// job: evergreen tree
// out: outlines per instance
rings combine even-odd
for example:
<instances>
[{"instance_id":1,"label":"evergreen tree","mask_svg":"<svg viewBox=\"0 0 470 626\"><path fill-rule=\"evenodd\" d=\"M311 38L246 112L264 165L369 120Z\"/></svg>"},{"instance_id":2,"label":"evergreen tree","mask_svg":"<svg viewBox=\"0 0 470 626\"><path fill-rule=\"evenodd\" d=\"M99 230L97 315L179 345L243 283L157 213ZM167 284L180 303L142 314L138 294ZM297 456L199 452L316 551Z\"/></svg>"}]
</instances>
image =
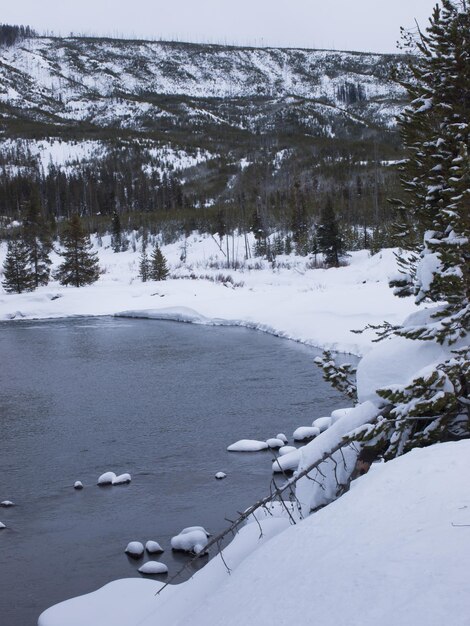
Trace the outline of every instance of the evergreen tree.
<instances>
[{"instance_id":1,"label":"evergreen tree","mask_svg":"<svg viewBox=\"0 0 470 626\"><path fill-rule=\"evenodd\" d=\"M34 277L31 273L29 263L29 252L24 241L18 239L9 241L8 246L7 253L3 268L4 274L3 286L8 293L20 293L33 290L35 285Z\"/></svg>"},{"instance_id":2,"label":"evergreen tree","mask_svg":"<svg viewBox=\"0 0 470 626\"><path fill-rule=\"evenodd\" d=\"M114 252L116 253L121 251L122 241L122 234L120 218L116 210L113 214L112 223L112 229L111 244Z\"/></svg>"},{"instance_id":3,"label":"evergreen tree","mask_svg":"<svg viewBox=\"0 0 470 626\"><path fill-rule=\"evenodd\" d=\"M162 252L158 245L156 245L152 254L150 264L150 271L148 277L152 280L161 281L167 279L169 275L169 271L167 266L167 262Z\"/></svg>"},{"instance_id":4,"label":"evergreen tree","mask_svg":"<svg viewBox=\"0 0 470 626\"><path fill-rule=\"evenodd\" d=\"M24 239L25 244L28 250L29 259L35 287L42 285L47 285L49 281L51 260L49 255L52 249L52 241L45 223L42 217L41 210L40 197L38 192L34 191L28 203L23 223Z\"/></svg>"},{"instance_id":5,"label":"evergreen tree","mask_svg":"<svg viewBox=\"0 0 470 626\"><path fill-rule=\"evenodd\" d=\"M319 224L317 229L318 235L318 245L321 252L323 253L325 262L328 267L338 267L342 258L345 256L344 244L336 217L332 202L329 196L322 210Z\"/></svg>"},{"instance_id":6,"label":"evergreen tree","mask_svg":"<svg viewBox=\"0 0 470 626\"><path fill-rule=\"evenodd\" d=\"M66 227L62 241L65 249L62 254L64 261L59 267L56 273L56 277L62 285L71 285L78 287L92 283L98 280L100 269L98 263L97 254L92 252L92 245L89 238L85 233L78 215L74 215L69 221Z\"/></svg>"},{"instance_id":7,"label":"evergreen tree","mask_svg":"<svg viewBox=\"0 0 470 626\"><path fill-rule=\"evenodd\" d=\"M366 445L383 445L387 459L397 456L413 448L438 442L470 437L470 210L470 162L468 153L470 138L470 9L465 2L441 1L441 7L436 7L426 34L421 33L418 43L421 57L414 74L416 80L410 89L410 97L414 98L401 121L403 136L408 155L403 171L403 182L407 197L401 206L402 213L407 214L402 235L412 241L414 233L421 233L421 244L414 248L414 257L402 256L404 275L392 284L398 289L397 294L414 293L417 303L429 302L433 306L420 313L417 323L390 329L382 335L394 335L418 341L431 341L442 345L442 357L415 377L409 384L376 390L391 408L389 414L380 418L376 425L365 430L361 436Z\"/></svg>"},{"instance_id":8,"label":"evergreen tree","mask_svg":"<svg viewBox=\"0 0 470 626\"><path fill-rule=\"evenodd\" d=\"M142 282L147 282L149 279L151 268L150 260L149 260L147 252L147 237L145 232L142 239L142 251L139 264L139 276L142 280Z\"/></svg>"}]
</instances>

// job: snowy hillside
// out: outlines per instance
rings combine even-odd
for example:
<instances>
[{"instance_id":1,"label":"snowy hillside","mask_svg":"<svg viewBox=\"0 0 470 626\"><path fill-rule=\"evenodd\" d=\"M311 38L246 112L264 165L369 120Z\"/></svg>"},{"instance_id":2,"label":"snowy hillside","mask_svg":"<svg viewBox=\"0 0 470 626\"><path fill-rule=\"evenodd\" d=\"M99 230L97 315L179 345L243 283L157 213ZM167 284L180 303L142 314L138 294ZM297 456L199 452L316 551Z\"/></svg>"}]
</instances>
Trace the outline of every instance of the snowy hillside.
<instances>
[{"instance_id":1,"label":"snowy hillside","mask_svg":"<svg viewBox=\"0 0 470 626\"><path fill-rule=\"evenodd\" d=\"M0 101L4 117L46 121L55 125L87 121L95 125L140 129L175 123L180 117L191 118L194 127L208 120L217 124L244 128L274 124L289 111L308 119L313 113L326 127L334 117L345 118L354 123L391 125L403 99L403 90L390 79L390 72L398 57L389 55L293 49L243 48L210 45L83 38L31 38L0 50ZM230 100L231 106L222 106L210 99Z\"/></svg>"},{"instance_id":2,"label":"snowy hillside","mask_svg":"<svg viewBox=\"0 0 470 626\"><path fill-rule=\"evenodd\" d=\"M465 478L470 470L470 441L459 441L415 450L389 463L374 465L371 471L353 484L350 492L329 506L291 527L286 517L262 520L263 537L256 523L247 524L224 552L224 563L218 556L185 584L170 587L155 595L162 583L133 579L116 581L96 592L58 605L45 612L39 620L39 626L101 626L106 623L116 626L156 626L251 625L308 626L316 622L329 626L344 624L367 626L415 626L419 624L469 626L467 569L469 550L468 534L470 494ZM227 573L225 562L231 569L231 576Z\"/></svg>"}]
</instances>

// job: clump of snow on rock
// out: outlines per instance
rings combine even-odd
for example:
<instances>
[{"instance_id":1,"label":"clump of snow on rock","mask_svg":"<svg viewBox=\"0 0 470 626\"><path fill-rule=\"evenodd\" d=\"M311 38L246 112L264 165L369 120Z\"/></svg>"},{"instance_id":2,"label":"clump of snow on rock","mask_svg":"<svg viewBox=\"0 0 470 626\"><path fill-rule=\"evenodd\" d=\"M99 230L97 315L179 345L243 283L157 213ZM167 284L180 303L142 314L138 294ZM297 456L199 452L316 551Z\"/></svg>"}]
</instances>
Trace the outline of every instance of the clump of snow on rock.
<instances>
[{"instance_id":1,"label":"clump of snow on rock","mask_svg":"<svg viewBox=\"0 0 470 626\"><path fill-rule=\"evenodd\" d=\"M219 480L225 479L227 477L226 473L220 471L215 474L215 478Z\"/></svg>"},{"instance_id":2,"label":"clump of snow on rock","mask_svg":"<svg viewBox=\"0 0 470 626\"><path fill-rule=\"evenodd\" d=\"M294 448L292 451L278 457L272 464L272 471L275 473L292 472L297 470L300 462L300 451Z\"/></svg>"},{"instance_id":3,"label":"clump of snow on rock","mask_svg":"<svg viewBox=\"0 0 470 626\"><path fill-rule=\"evenodd\" d=\"M282 448L285 444L285 442L279 438L271 438L266 441L266 442L269 448L273 449L277 449Z\"/></svg>"},{"instance_id":4,"label":"clump of snow on rock","mask_svg":"<svg viewBox=\"0 0 470 626\"><path fill-rule=\"evenodd\" d=\"M280 433L276 435L276 439L279 439L285 443L283 444L287 444L288 442L288 440L285 434L284 433Z\"/></svg>"},{"instance_id":5,"label":"clump of snow on rock","mask_svg":"<svg viewBox=\"0 0 470 626\"><path fill-rule=\"evenodd\" d=\"M264 450L268 448L267 442L263 441L243 439L234 443L227 447L227 451L242 452L254 452Z\"/></svg>"},{"instance_id":6,"label":"clump of snow on rock","mask_svg":"<svg viewBox=\"0 0 470 626\"><path fill-rule=\"evenodd\" d=\"M306 427L308 426L304 426L296 429L293 434L294 441L303 441L314 438L320 434L320 429L315 426Z\"/></svg>"},{"instance_id":7,"label":"clump of snow on rock","mask_svg":"<svg viewBox=\"0 0 470 626\"><path fill-rule=\"evenodd\" d=\"M144 553L144 547L142 543L137 541L133 541L129 543L128 544L125 550L126 555L127 554L133 558L140 558Z\"/></svg>"},{"instance_id":8,"label":"clump of snow on rock","mask_svg":"<svg viewBox=\"0 0 470 626\"><path fill-rule=\"evenodd\" d=\"M195 554L204 554L208 542L208 538L210 535L203 527L193 526L184 529L177 535L171 539L171 546L173 550L187 552Z\"/></svg>"},{"instance_id":9,"label":"clump of snow on rock","mask_svg":"<svg viewBox=\"0 0 470 626\"><path fill-rule=\"evenodd\" d=\"M74 484L74 489L78 490L82 490L83 489L83 485L81 481L76 481Z\"/></svg>"},{"instance_id":10,"label":"clump of snow on rock","mask_svg":"<svg viewBox=\"0 0 470 626\"><path fill-rule=\"evenodd\" d=\"M14 505L15 504L11 501L7 500L0 502L0 506L6 508L13 507Z\"/></svg>"},{"instance_id":11,"label":"clump of snow on rock","mask_svg":"<svg viewBox=\"0 0 470 626\"><path fill-rule=\"evenodd\" d=\"M131 482L131 477L129 473L122 474L118 476L113 472L107 472L103 474L98 478L98 485L102 486L111 485L118 485L127 484Z\"/></svg>"},{"instance_id":12,"label":"clump of snow on rock","mask_svg":"<svg viewBox=\"0 0 470 626\"><path fill-rule=\"evenodd\" d=\"M164 551L163 549L158 542L150 540L146 542L145 547L148 553L152 554L163 553Z\"/></svg>"},{"instance_id":13,"label":"clump of snow on rock","mask_svg":"<svg viewBox=\"0 0 470 626\"><path fill-rule=\"evenodd\" d=\"M311 427L315 427L319 429L320 433L325 431L326 430L331 426L332 422L332 418L330 417L322 417L314 420Z\"/></svg>"},{"instance_id":14,"label":"clump of snow on rock","mask_svg":"<svg viewBox=\"0 0 470 626\"><path fill-rule=\"evenodd\" d=\"M138 571L143 574L147 575L168 574L168 567L164 564L160 562L154 561L148 561L139 568Z\"/></svg>"},{"instance_id":15,"label":"clump of snow on rock","mask_svg":"<svg viewBox=\"0 0 470 626\"><path fill-rule=\"evenodd\" d=\"M5 529L6 527L6 525L1 522L0 523L0 529Z\"/></svg>"}]
</instances>

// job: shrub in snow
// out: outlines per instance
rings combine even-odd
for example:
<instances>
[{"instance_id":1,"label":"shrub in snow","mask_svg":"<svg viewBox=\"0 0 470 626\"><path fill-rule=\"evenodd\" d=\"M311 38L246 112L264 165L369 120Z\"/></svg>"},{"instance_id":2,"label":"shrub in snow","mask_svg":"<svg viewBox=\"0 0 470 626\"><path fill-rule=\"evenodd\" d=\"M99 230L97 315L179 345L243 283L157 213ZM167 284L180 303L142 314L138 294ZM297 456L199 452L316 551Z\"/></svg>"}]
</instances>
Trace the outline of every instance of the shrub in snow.
<instances>
[{"instance_id":1,"label":"shrub in snow","mask_svg":"<svg viewBox=\"0 0 470 626\"><path fill-rule=\"evenodd\" d=\"M153 561L149 561L142 565L138 570L142 574L148 575L167 574L168 572L168 567L164 564L159 562Z\"/></svg>"},{"instance_id":2,"label":"shrub in snow","mask_svg":"<svg viewBox=\"0 0 470 626\"><path fill-rule=\"evenodd\" d=\"M278 438L271 438L266 441L266 442L269 448L273 449L277 449L281 448L285 445L284 441Z\"/></svg>"},{"instance_id":3,"label":"shrub in snow","mask_svg":"<svg viewBox=\"0 0 470 626\"><path fill-rule=\"evenodd\" d=\"M129 543L128 544L125 550L125 553L129 556L136 559L140 558L144 553L144 547L142 543L135 541Z\"/></svg>"},{"instance_id":4,"label":"shrub in snow","mask_svg":"<svg viewBox=\"0 0 470 626\"><path fill-rule=\"evenodd\" d=\"M148 553L152 554L163 553L164 551L163 549L158 542L150 540L146 542L145 547Z\"/></svg>"},{"instance_id":5,"label":"shrub in snow","mask_svg":"<svg viewBox=\"0 0 470 626\"><path fill-rule=\"evenodd\" d=\"M223 472L218 472L215 474L215 478L219 480L225 479L227 475Z\"/></svg>"},{"instance_id":6,"label":"shrub in snow","mask_svg":"<svg viewBox=\"0 0 470 626\"><path fill-rule=\"evenodd\" d=\"M265 441L250 440L244 439L236 442L227 447L227 451L246 452L253 452L268 449L268 445Z\"/></svg>"},{"instance_id":7,"label":"shrub in snow","mask_svg":"<svg viewBox=\"0 0 470 626\"><path fill-rule=\"evenodd\" d=\"M78 490L82 490L83 489L83 485L81 481L76 481L74 484L74 489Z\"/></svg>"},{"instance_id":8,"label":"shrub in snow","mask_svg":"<svg viewBox=\"0 0 470 626\"><path fill-rule=\"evenodd\" d=\"M320 429L317 427L311 426L313 427L304 427L300 427L295 430L293 434L294 441L303 441L314 438L320 434Z\"/></svg>"},{"instance_id":9,"label":"shrub in snow","mask_svg":"<svg viewBox=\"0 0 470 626\"><path fill-rule=\"evenodd\" d=\"M112 485L114 480L116 479L116 474L113 472L106 472L99 477L98 480L97 484L101 486L110 485Z\"/></svg>"}]
</instances>

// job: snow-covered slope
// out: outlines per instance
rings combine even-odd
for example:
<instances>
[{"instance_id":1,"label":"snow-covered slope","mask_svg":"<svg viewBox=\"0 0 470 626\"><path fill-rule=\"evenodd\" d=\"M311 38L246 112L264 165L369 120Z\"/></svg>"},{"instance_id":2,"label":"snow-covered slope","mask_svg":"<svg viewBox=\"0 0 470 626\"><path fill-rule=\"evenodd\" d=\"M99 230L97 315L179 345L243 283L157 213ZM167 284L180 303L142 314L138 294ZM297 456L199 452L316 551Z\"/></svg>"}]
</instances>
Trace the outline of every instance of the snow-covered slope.
<instances>
[{"instance_id":1,"label":"snow-covered slope","mask_svg":"<svg viewBox=\"0 0 470 626\"><path fill-rule=\"evenodd\" d=\"M278 519L268 517L262 539L256 523L246 526L226 550L225 559L232 571L230 577L220 558L216 558L186 583L163 590L160 596L154 594L162 584L132 580L117 581L92 594L63 603L46 611L39 620L39 626L102 626L107 623L116 626L204 626L210 625L307 626L311 624L365 626L418 626L468 626L470 622L468 596L468 562L470 554L470 489L466 478L470 470L470 441L459 441L416 450L386 464L374 465L369 473L353 483L351 491L337 501L294 526L287 527Z\"/></svg>"},{"instance_id":2,"label":"snow-covered slope","mask_svg":"<svg viewBox=\"0 0 470 626\"><path fill-rule=\"evenodd\" d=\"M325 121L334 116L344 117L355 123L377 123L385 126L394 124L394 117L404 96L403 90L390 77L390 68L400 62L396 55L388 55L295 49L247 48L212 45L82 38L31 38L0 50L0 106L4 105L4 116L46 121L55 124L85 121L101 126L119 126L123 128L145 128L174 123L181 117L191 117L194 125L206 122L243 127L272 123L289 109L308 119L314 113ZM242 111L229 107L215 109L208 103L197 102L198 99L244 100ZM279 104L286 110L278 112Z\"/></svg>"}]
</instances>

